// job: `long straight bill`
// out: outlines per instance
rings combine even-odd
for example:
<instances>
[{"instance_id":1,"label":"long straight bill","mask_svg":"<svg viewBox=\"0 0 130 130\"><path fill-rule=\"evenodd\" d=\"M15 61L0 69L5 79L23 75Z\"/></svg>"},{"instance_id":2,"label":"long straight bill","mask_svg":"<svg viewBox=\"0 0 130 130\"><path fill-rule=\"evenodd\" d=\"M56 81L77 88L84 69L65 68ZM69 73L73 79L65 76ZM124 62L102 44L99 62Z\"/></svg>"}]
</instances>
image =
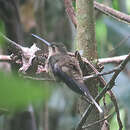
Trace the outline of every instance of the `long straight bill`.
<instances>
[{"instance_id":1,"label":"long straight bill","mask_svg":"<svg viewBox=\"0 0 130 130\"><path fill-rule=\"evenodd\" d=\"M46 45L51 46L51 43L48 42L44 39L34 34L31 35L45 43Z\"/></svg>"}]
</instances>

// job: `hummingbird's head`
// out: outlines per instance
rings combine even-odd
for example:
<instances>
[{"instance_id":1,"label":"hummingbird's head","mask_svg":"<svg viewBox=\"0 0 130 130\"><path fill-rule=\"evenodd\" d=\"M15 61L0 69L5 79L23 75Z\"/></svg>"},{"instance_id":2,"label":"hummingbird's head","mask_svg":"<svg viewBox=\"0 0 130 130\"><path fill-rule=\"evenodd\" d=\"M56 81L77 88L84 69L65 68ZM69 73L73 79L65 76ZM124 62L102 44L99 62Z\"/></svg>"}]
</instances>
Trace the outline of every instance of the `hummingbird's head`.
<instances>
[{"instance_id":1,"label":"hummingbird's head","mask_svg":"<svg viewBox=\"0 0 130 130\"><path fill-rule=\"evenodd\" d=\"M66 54L67 52L67 50L64 44L62 43L56 43L55 42L51 43L51 45L49 47L49 53L51 50L51 53L55 54L59 53Z\"/></svg>"},{"instance_id":2,"label":"hummingbird's head","mask_svg":"<svg viewBox=\"0 0 130 130\"><path fill-rule=\"evenodd\" d=\"M49 55L54 55L59 53L66 54L67 52L67 50L63 43L54 43L56 42L51 43L40 37L34 34L31 35L33 36L44 42L49 48Z\"/></svg>"}]
</instances>

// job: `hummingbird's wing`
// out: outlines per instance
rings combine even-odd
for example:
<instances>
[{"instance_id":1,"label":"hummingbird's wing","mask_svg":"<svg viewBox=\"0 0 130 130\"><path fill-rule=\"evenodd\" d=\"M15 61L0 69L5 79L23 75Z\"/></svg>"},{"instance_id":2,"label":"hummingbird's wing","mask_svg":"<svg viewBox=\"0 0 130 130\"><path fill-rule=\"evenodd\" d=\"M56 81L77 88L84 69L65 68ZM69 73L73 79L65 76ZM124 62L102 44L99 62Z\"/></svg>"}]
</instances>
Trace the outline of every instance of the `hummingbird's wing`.
<instances>
[{"instance_id":1,"label":"hummingbird's wing","mask_svg":"<svg viewBox=\"0 0 130 130\"><path fill-rule=\"evenodd\" d=\"M77 93L82 94L83 96L84 92L87 92L88 90L88 89L84 83L83 80L82 73L77 60L76 59L71 57L68 55L63 55L65 56L58 55L56 55L61 57L59 57L57 58L55 55L55 57L51 58L50 57L50 62L49 62L51 66L53 72L55 76L59 78L61 80L66 84L67 84L68 87ZM57 62L56 60L56 58L58 59ZM55 60L56 62L55 62L55 65L54 63ZM52 60L53 60L54 60L53 62ZM51 64L52 62L53 64Z\"/></svg>"},{"instance_id":2,"label":"hummingbird's wing","mask_svg":"<svg viewBox=\"0 0 130 130\"><path fill-rule=\"evenodd\" d=\"M100 107L93 98L90 93L86 85L84 84L81 70L79 66L78 61L74 58L73 58L68 55L60 55L62 54L58 55L52 56L49 58L49 64L51 67L53 73L55 77L56 77L66 84L70 89L77 93L81 95L84 95L92 101L100 112L102 112L102 109Z\"/></svg>"},{"instance_id":3,"label":"hummingbird's wing","mask_svg":"<svg viewBox=\"0 0 130 130\"><path fill-rule=\"evenodd\" d=\"M69 88L75 92L80 94L83 95L87 96L94 104L96 106L100 113L102 113L103 112L99 105L97 103L91 95L88 89L85 84L81 83L80 83L76 80L72 78L74 77L70 77L67 73L63 72L61 68L56 64L54 67L54 70L53 71L55 74L56 75L59 77L60 77L60 78Z\"/></svg>"},{"instance_id":4,"label":"hummingbird's wing","mask_svg":"<svg viewBox=\"0 0 130 130\"><path fill-rule=\"evenodd\" d=\"M66 73L63 71L62 70L58 65L55 65L55 67L53 69L54 74L58 77L61 78L59 79L63 81L61 82L64 82L69 88L75 92L80 94L83 95L83 92L78 85L77 81L75 80Z\"/></svg>"}]
</instances>

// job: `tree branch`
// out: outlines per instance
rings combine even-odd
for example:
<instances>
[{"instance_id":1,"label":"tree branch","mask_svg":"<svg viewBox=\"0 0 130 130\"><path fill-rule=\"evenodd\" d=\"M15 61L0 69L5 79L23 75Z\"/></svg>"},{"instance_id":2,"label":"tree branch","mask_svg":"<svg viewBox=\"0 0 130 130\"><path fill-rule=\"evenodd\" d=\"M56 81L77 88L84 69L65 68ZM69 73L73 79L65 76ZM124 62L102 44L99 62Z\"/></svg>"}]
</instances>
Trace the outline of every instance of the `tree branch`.
<instances>
[{"instance_id":1,"label":"tree branch","mask_svg":"<svg viewBox=\"0 0 130 130\"><path fill-rule=\"evenodd\" d=\"M121 71L123 70L130 59L130 52L124 61L122 61L122 62L119 66L117 71L115 72L110 80L103 89L100 93L96 98L96 100L97 102L101 100L100 99L104 96L107 91L111 90L115 83L115 80ZM81 118L81 119L76 129L77 130L81 130L83 125L84 124L86 120L89 115L89 114L93 108L94 106L93 105L89 105L89 106L86 110ZM122 125L120 124L119 126L121 127L120 130L122 129Z\"/></svg>"},{"instance_id":2,"label":"tree branch","mask_svg":"<svg viewBox=\"0 0 130 130\"><path fill-rule=\"evenodd\" d=\"M113 73L118 69L116 68L112 70L109 70L111 71L101 73L89 75L90 76L85 76L84 75L83 80L86 80L99 77L100 76L107 75Z\"/></svg>"},{"instance_id":3,"label":"tree branch","mask_svg":"<svg viewBox=\"0 0 130 130\"><path fill-rule=\"evenodd\" d=\"M102 122L110 118L111 118L112 115L111 114L102 119L90 124L87 126L83 126L83 129L90 127L97 124Z\"/></svg>"},{"instance_id":4,"label":"tree branch","mask_svg":"<svg viewBox=\"0 0 130 130\"><path fill-rule=\"evenodd\" d=\"M130 24L130 15L128 15L119 11L113 9L103 4L97 3L99 2L94 1L94 6L95 8L103 13L116 19L119 21L124 22Z\"/></svg>"},{"instance_id":5,"label":"tree branch","mask_svg":"<svg viewBox=\"0 0 130 130\"><path fill-rule=\"evenodd\" d=\"M77 26L76 17L73 6L72 7L72 3L71 0L64 0L65 8L66 11L68 15L72 21L72 22L75 26L76 27Z\"/></svg>"},{"instance_id":6,"label":"tree branch","mask_svg":"<svg viewBox=\"0 0 130 130\"><path fill-rule=\"evenodd\" d=\"M91 71L98 75L99 74L98 78L100 83L100 87L103 88L105 86L106 86L107 83L106 82L102 76L101 74L100 76L100 74L94 66L86 59L84 60L86 60L86 64L90 65L88 66L93 70ZM114 94L110 89L108 92L108 93L110 97L112 102L113 102L115 109L115 110L117 114L117 119L119 125L121 121L120 119L119 110L116 98ZM80 63L80 64L84 64L84 61L82 61L83 57L82 59L80 55L77 54L79 53L76 53L78 59ZM102 127L109 127L105 125L107 122L106 120L104 123L105 126ZM117 70L117 68L114 68L116 69L112 72L116 72L114 71Z\"/></svg>"},{"instance_id":7,"label":"tree branch","mask_svg":"<svg viewBox=\"0 0 130 130\"><path fill-rule=\"evenodd\" d=\"M129 55L124 55L122 56L117 56L108 58L104 58L98 59L99 63L103 64L112 63L119 63L125 59L127 59L125 58Z\"/></svg>"},{"instance_id":8,"label":"tree branch","mask_svg":"<svg viewBox=\"0 0 130 130\"><path fill-rule=\"evenodd\" d=\"M12 60L10 56L8 55L0 55L0 62L10 62Z\"/></svg>"},{"instance_id":9,"label":"tree branch","mask_svg":"<svg viewBox=\"0 0 130 130\"><path fill-rule=\"evenodd\" d=\"M94 2L94 8L107 15L119 21L130 24L130 15L128 15L126 14L111 8L103 4L99 3L95 1ZM73 23L76 28L77 26L77 24L75 16L76 16L72 5L70 1L71 0L64 0L66 11L70 18L71 18L72 22Z\"/></svg>"},{"instance_id":10,"label":"tree branch","mask_svg":"<svg viewBox=\"0 0 130 130\"><path fill-rule=\"evenodd\" d=\"M99 73L93 65L86 59L82 57L81 61L82 59L85 60L81 62L85 62L86 60L86 64L90 64L89 65L93 71L95 74L96 72L95 76L99 76L98 77L100 81L103 85L104 87L106 84L106 83L102 76L103 74L104 73ZM119 111L116 99L114 95L110 89L108 92L115 107L115 110L117 114L117 119L120 127L121 129L121 124L120 126L121 122L119 114ZM4 56L1 55L0 57L0 61L8 61L8 59L11 63L13 61L16 62L12 58L12 56L6 56L2 55ZM115 68L115 69L109 72L105 72L104 74L108 74L114 72L118 70L118 68ZM31 77L31 79L36 80L49 80L49 81L52 79L37 79L33 77ZM73 53L69 53L69 55L74 56L74 54ZM26 56L25 57L26 59Z\"/></svg>"},{"instance_id":11,"label":"tree branch","mask_svg":"<svg viewBox=\"0 0 130 130\"><path fill-rule=\"evenodd\" d=\"M123 126L120 118L120 115L117 102L115 97L113 93L111 93L111 100L115 101L113 103L115 107L115 110L117 114L117 121L119 126L119 130L122 130Z\"/></svg>"},{"instance_id":12,"label":"tree branch","mask_svg":"<svg viewBox=\"0 0 130 130\"><path fill-rule=\"evenodd\" d=\"M119 63L125 59L128 55L124 55L122 56L118 56L106 58L102 58L98 59L98 62L101 64L115 63ZM11 57L8 55L0 55L0 62L5 62L3 61L7 62L11 62ZM95 77L105 75L104 73L100 73L96 75L95 74L90 76L91 77L87 76L86 78L90 78L93 77L91 78ZM82 57L82 60L87 63L88 63L88 60L86 58ZM70 52L68 53L70 56L74 56L74 54ZM105 72L108 74L113 73L111 71L109 72ZM114 69L113 71L115 71Z\"/></svg>"}]
</instances>

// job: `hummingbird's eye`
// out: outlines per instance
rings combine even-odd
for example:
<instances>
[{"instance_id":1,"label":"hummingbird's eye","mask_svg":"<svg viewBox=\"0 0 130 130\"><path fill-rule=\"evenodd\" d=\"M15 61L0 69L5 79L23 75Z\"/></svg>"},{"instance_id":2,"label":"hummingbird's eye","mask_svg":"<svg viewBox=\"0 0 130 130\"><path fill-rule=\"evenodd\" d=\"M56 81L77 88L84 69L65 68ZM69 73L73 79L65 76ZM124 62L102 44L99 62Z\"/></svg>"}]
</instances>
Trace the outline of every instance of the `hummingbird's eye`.
<instances>
[{"instance_id":1,"label":"hummingbird's eye","mask_svg":"<svg viewBox=\"0 0 130 130\"><path fill-rule=\"evenodd\" d=\"M52 50L55 51L55 46L52 46Z\"/></svg>"}]
</instances>

